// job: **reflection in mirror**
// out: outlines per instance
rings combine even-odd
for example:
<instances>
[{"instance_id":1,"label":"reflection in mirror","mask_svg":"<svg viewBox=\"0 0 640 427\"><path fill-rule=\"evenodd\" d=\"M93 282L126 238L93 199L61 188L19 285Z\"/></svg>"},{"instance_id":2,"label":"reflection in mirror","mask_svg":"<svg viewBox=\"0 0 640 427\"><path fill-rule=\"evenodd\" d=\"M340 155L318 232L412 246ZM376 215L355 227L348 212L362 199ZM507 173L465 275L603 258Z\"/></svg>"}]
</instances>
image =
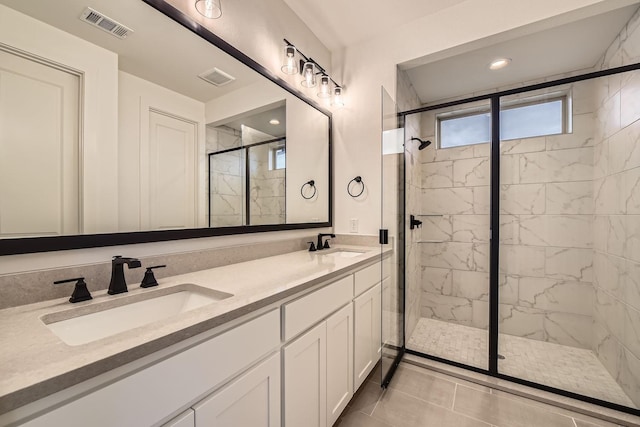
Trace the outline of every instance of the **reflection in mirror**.
<instances>
[{"instance_id":1,"label":"reflection in mirror","mask_svg":"<svg viewBox=\"0 0 640 427\"><path fill-rule=\"evenodd\" d=\"M0 239L15 238L277 224L329 223L329 116L298 98L189 30L139 0L75 0L45 1L0 0L0 201ZM88 4L97 13L129 30L125 38L86 22ZM300 185L313 178L318 184L318 196L308 202L299 196ZM235 147L236 151L210 156ZM273 139L269 144L251 145Z\"/></svg>"},{"instance_id":2,"label":"reflection in mirror","mask_svg":"<svg viewBox=\"0 0 640 427\"><path fill-rule=\"evenodd\" d=\"M209 215L211 226L224 226L278 224L285 224L286 134L286 109L284 105L256 113L249 113L242 117L218 126L207 125L207 151L214 151L209 153L210 187Z\"/></svg>"}]
</instances>

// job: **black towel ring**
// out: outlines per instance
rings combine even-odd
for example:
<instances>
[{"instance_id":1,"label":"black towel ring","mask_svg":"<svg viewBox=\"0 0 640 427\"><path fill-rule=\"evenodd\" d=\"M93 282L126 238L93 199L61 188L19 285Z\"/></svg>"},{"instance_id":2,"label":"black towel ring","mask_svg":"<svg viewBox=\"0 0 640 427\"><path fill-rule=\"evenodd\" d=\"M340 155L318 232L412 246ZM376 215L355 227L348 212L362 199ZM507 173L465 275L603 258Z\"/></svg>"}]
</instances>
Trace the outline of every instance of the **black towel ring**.
<instances>
[{"instance_id":1,"label":"black towel ring","mask_svg":"<svg viewBox=\"0 0 640 427\"><path fill-rule=\"evenodd\" d=\"M363 181L361 176L357 176L351 180L348 184L347 187L347 191L350 196L354 198L358 197L363 194L365 187L364 181ZM359 193L355 194L352 193L350 187L353 182L359 183L361 185L361 189Z\"/></svg>"},{"instance_id":2,"label":"black towel ring","mask_svg":"<svg viewBox=\"0 0 640 427\"><path fill-rule=\"evenodd\" d=\"M313 180L307 181L309 182L304 183L300 190L301 194L301 195L304 199L309 200L313 198L316 195L317 189L315 185L315 181ZM313 193L308 197L306 197L304 193L304 189L308 184L312 189L313 187Z\"/></svg>"}]
</instances>

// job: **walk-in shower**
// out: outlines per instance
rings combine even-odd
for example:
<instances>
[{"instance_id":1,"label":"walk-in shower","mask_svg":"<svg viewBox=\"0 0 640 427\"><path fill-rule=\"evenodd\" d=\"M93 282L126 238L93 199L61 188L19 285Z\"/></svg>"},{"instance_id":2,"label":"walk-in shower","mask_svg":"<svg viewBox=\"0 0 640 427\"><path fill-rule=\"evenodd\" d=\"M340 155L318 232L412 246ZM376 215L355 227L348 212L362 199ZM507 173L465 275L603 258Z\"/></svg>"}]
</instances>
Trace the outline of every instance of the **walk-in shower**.
<instances>
[{"instance_id":1,"label":"walk-in shower","mask_svg":"<svg viewBox=\"0 0 640 427\"><path fill-rule=\"evenodd\" d=\"M422 228L406 229L406 343L407 351L508 379L640 415L640 250L640 12L626 10L626 19L592 68L560 74L426 104L418 94L420 89L410 72L399 71L398 98L407 138L406 209L422 222ZM421 151L409 138L415 135L435 142Z\"/></svg>"}]
</instances>

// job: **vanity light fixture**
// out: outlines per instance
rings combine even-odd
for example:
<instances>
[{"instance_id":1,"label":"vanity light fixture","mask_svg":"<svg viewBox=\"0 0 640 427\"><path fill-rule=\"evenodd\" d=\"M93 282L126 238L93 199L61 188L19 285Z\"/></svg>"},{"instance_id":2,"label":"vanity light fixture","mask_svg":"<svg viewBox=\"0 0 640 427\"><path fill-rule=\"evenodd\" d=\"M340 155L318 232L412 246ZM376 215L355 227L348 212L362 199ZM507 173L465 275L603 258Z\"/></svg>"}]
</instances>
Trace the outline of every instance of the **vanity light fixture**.
<instances>
[{"instance_id":1,"label":"vanity light fixture","mask_svg":"<svg viewBox=\"0 0 640 427\"><path fill-rule=\"evenodd\" d=\"M284 55L283 64L281 69L284 73L289 75L293 75L298 73L298 68L295 57L296 50L295 46L291 45L292 44L287 44L284 49Z\"/></svg>"},{"instance_id":2,"label":"vanity light fixture","mask_svg":"<svg viewBox=\"0 0 640 427\"><path fill-rule=\"evenodd\" d=\"M311 58L305 55L290 42L284 38L285 45L284 50L283 61L281 69L283 73L291 75L297 74L298 68L303 77L301 85L306 88L314 88L317 84L316 76L320 76L320 85L317 94L319 98L327 99L333 96L332 105L339 107L344 106L343 94L344 88L329 76L323 67L321 66ZM300 56L299 63L299 68L296 56Z\"/></svg>"},{"instance_id":3,"label":"vanity light fixture","mask_svg":"<svg viewBox=\"0 0 640 427\"><path fill-rule=\"evenodd\" d=\"M222 14L221 5L221 0L195 0L195 6L196 10L202 15L210 19L215 19L220 18Z\"/></svg>"},{"instance_id":4,"label":"vanity light fixture","mask_svg":"<svg viewBox=\"0 0 640 427\"><path fill-rule=\"evenodd\" d=\"M509 58L499 58L494 60L489 64L489 68L492 70L498 70L504 68L510 64L512 60Z\"/></svg>"}]
</instances>

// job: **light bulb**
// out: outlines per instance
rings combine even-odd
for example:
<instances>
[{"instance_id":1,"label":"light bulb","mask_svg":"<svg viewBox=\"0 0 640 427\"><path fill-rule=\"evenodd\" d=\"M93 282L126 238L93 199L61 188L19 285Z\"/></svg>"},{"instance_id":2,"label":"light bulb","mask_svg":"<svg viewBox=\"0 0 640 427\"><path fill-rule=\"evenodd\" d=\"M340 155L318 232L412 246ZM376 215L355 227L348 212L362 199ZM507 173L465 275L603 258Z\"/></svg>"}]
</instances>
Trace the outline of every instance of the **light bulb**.
<instances>
[{"instance_id":1,"label":"light bulb","mask_svg":"<svg viewBox=\"0 0 640 427\"><path fill-rule=\"evenodd\" d=\"M294 46L290 45L287 45L284 50L284 54L283 63L281 69L285 74L292 75L297 74L298 68L295 58L295 54L296 50Z\"/></svg>"},{"instance_id":2,"label":"light bulb","mask_svg":"<svg viewBox=\"0 0 640 427\"><path fill-rule=\"evenodd\" d=\"M215 19L220 18L222 14L221 5L221 0L196 0L195 5L197 11L202 15L206 17L211 19Z\"/></svg>"},{"instance_id":3,"label":"light bulb","mask_svg":"<svg viewBox=\"0 0 640 427\"><path fill-rule=\"evenodd\" d=\"M332 104L336 107L344 107L343 91L341 87L337 86L336 86L334 90L334 95Z\"/></svg>"},{"instance_id":4,"label":"light bulb","mask_svg":"<svg viewBox=\"0 0 640 427\"><path fill-rule=\"evenodd\" d=\"M304 80L302 80L301 85L308 88L316 87L316 80L314 63L308 61L303 64L303 73Z\"/></svg>"},{"instance_id":5,"label":"light bulb","mask_svg":"<svg viewBox=\"0 0 640 427\"><path fill-rule=\"evenodd\" d=\"M330 89L330 79L327 75L322 75L320 80L320 84L319 91L317 95L318 97L323 98L328 98L331 96Z\"/></svg>"}]
</instances>

